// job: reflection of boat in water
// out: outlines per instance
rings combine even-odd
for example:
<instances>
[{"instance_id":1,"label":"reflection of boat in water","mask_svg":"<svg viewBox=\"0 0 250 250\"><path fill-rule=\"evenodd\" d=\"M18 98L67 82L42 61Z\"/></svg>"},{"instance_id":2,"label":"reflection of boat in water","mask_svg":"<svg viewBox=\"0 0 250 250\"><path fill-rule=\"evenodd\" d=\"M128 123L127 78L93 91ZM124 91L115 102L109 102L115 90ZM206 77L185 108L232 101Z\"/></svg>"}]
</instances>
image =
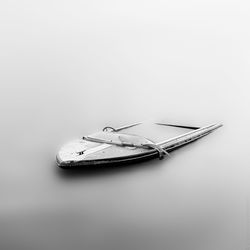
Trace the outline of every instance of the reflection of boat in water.
<instances>
[{"instance_id":1,"label":"reflection of boat in water","mask_svg":"<svg viewBox=\"0 0 250 250\"><path fill-rule=\"evenodd\" d=\"M161 159L171 151L177 148L194 141L210 133L223 125L219 124L214 124L200 128L187 126L158 123L156 123L157 125L168 126L192 129L190 132L156 143L148 139L141 136L130 134L122 133L119 131L141 124L139 123L138 123L118 128L106 127L101 131L71 142L63 146L56 156L58 166L64 168L72 168L76 166L102 165L111 164L118 164L116 165L131 163L145 160L155 158Z\"/></svg>"}]
</instances>

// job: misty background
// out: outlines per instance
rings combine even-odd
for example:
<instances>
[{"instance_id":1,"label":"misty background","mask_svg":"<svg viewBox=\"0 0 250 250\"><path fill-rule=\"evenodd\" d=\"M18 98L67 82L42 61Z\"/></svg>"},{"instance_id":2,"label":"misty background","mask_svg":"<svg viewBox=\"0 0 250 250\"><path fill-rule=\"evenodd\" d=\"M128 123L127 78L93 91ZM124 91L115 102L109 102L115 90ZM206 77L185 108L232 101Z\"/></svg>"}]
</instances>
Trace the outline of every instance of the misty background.
<instances>
[{"instance_id":1,"label":"misty background","mask_svg":"<svg viewBox=\"0 0 250 250\"><path fill-rule=\"evenodd\" d=\"M84 249L89 250L126 250L130 249L157 250L167 249L174 250L226 250L245 249L250 245L247 200L249 185L249 137L250 119L249 115L250 17L249 1L224 0L130 1L60 1L56 0L44 1L4 1L0 2L0 112L1 116L0 145L1 156L0 175L0 248L4 250ZM151 122L166 122L188 125L201 126L220 121L224 126L205 138L171 153L171 157L162 161L156 160L127 167L89 171L70 172L59 169L55 163L55 155L63 143L97 131L108 125L116 127L140 121ZM183 133L187 130L168 128L166 132L166 138L172 133Z\"/></svg>"}]
</instances>

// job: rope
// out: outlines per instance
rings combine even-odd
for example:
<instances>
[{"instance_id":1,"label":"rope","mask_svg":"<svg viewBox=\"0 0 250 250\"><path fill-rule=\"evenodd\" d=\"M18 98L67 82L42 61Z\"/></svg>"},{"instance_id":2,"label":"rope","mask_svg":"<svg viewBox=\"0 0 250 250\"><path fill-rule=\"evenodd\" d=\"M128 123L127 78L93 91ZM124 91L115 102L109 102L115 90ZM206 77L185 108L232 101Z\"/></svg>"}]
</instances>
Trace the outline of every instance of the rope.
<instances>
[{"instance_id":1,"label":"rope","mask_svg":"<svg viewBox=\"0 0 250 250\"><path fill-rule=\"evenodd\" d=\"M143 146L146 146L153 149L157 150L159 154L159 159L161 160L163 159L165 155L169 156L169 153L161 147L153 143L151 144L143 144Z\"/></svg>"}]
</instances>

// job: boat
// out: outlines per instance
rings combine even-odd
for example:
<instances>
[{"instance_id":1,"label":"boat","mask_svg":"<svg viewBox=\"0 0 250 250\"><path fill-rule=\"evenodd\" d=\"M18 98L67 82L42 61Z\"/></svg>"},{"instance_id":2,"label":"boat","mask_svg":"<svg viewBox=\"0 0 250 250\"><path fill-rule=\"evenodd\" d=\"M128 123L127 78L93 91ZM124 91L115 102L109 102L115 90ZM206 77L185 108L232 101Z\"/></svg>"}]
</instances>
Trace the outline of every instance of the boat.
<instances>
[{"instance_id":1,"label":"boat","mask_svg":"<svg viewBox=\"0 0 250 250\"><path fill-rule=\"evenodd\" d=\"M169 152L199 139L207 135L222 126L222 124L213 124L202 127L198 127L179 125L164 123L156 123L153 125L161 126L165 126L189 129L192 130L185 133L159 142L155 142L152 140L139 135L123 132L127 129L140 125L142 123L136 123L116 128L110 127L105 127L103 130L70 142L62 147L56 156L56 161L58 166L65 169L72 169L81 166L91 166L96 165L100 166L105 165L117 165L133 163L147 160L155 158L164 159L164 157L169 155Z\"/></svg>"}]
</instances>

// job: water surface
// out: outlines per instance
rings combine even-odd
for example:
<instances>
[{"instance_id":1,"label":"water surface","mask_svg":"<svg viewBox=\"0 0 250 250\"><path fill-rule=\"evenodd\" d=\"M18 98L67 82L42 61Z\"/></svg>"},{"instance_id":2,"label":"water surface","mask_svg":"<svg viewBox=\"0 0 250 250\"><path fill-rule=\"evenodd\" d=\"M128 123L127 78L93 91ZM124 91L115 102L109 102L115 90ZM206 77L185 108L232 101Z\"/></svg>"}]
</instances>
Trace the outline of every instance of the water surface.
<instances>
[{"instance_id":1,"label":"water surface","mask_svg":"<svg viewBox=\"0 0 250 250\"><path fill-rule=\"evenodd\" d=\"M89 250L132 249L167 249L190 250L243 249L247 244L246 205L247 182L249 175L249 80L249 4L245 1L177 1L173 2L155 1L127 1L123 3L114 1L53 1L40 2L24 1L5 2L0 4L0 24L1 38L0 42L1 90L0 96L1 124L1 161L0 174L1 178L0 239L1 249L85 249ZM55 156L61 145L70 140L96 131L108 125L115 127L140 121L151 122L166 122L200 126L221 121L225 126L199 141L172 153L171 157L162 161L156 160L126 167L73 172L63 171L55 166ZM170 128L165 135L169 136L186 131Z\"/></svg>"}]
</instances>

